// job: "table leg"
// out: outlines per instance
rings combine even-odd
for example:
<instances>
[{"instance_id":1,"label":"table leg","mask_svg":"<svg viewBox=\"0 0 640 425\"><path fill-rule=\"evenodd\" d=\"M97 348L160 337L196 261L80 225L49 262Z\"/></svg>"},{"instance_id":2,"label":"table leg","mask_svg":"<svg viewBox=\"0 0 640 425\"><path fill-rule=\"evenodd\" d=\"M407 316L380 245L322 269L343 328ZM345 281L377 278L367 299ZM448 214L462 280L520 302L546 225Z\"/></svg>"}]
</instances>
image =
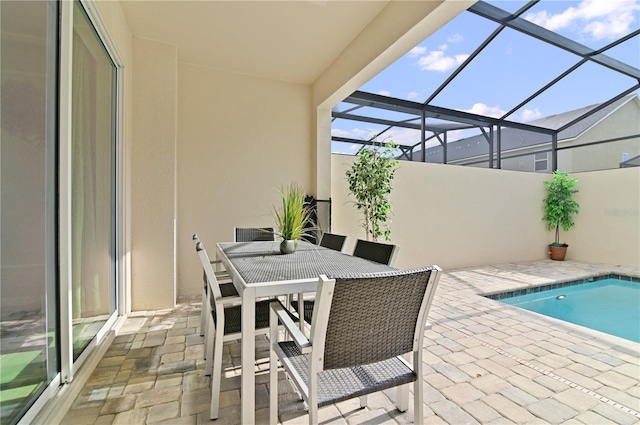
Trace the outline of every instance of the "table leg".
<instances>
[{"instance_id":1,"label":"table leg","mask_svg":"<svg viewBox=\"0 0 640 425\"><path fill-rule=\"evenodd\" d=\"M298 293L298 306L299 322L299 326L300 330L304 333L305 324L304 315L305 308L304 303L304 293Z\"/></svg>"},{"instance_id":2,"label":"table leg","mask_svg":"<svg viewBox=\"0 0 640 425\"><path fill-rule=\"evenodd\" d=\"M255 290L252 288L245 288L242 292L242 323L241 362L242 366L241 385L241 424L247 425L255 423L255 324Z\"/></svg>"}]
</instances>

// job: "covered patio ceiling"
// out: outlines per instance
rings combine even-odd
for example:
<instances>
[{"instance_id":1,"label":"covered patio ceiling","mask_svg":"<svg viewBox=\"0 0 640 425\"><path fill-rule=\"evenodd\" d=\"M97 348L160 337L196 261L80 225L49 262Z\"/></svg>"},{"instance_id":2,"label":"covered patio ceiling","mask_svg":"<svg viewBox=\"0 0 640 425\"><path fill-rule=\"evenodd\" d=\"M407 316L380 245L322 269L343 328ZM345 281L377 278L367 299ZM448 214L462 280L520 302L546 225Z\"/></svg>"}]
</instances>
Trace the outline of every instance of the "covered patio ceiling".
<instances>
[{"instance_id":1,"label":"covered patio ceiling","mask_svg":"<svg viewBox=\"0 0 640 425\"><path fill-rule=\"evenodd\" d=\"M122 0L121 4L132 33L138 37L161 41L176 46L179 62L198 65L235 73L304 84L312 84L319 76L354 39L365 28L382 12L391 1L334 1L318 0L296 1L264 1Z\"/></svg>"},{"instance_id":2,"label":"covered patio ceiling","mask_svg":"<svg viewBox=\"0 0 640 425\"><path fill-rule=\"evenodd\" d=\"M448 25L459 19L472 19L492 28L488 36L478 39L476 49L450 73L443 82L422 101L409 100L360 90L355 92L332 110L333 119L372 124L378 129L370 137L363 139L333 135L332 141L366 146L382 139L393 129L416 129L417 139L415 143L396 143L405 155L419 147L424 152L428 133L442 145L448 142L440 136L454 130L478 129L489 141L490 132L505 127L549 135L549 140L556 140L558 133L576 124L628 95L637 93L640 88L640 70L638 66L637 53L621 54L622 49L640 51L640 5L635 8L634 21L630 30L607 44L594 47L592 43L588 46L559 32L552 31L525 18L526 14L548 3L544 0L492 2L478 1ZM544 71L536 72L541 75L552 75L545 80L527 82L519 86L520 99L498 114L479 114L463 110L462 106L480 102L479 98L468 98L474 94L461 92L455 85L458 78L468 77L474 70L474 61L487 60L492 44L500 37L526 37L542 43L549 52L549 57L531 58ZM562 84L573 79L583 86L578 90L591 90L596 84L604 96L570 121L555 127L526 122L518 118L517 113L543 96L571 96L575 93L561 89ZM480 75L476 73L473 77L476 84L496 93L510 89L504 80L492 80L490 75ZM587 67L596 68L603 77L601 81L580 80L578 74ZM556 53L551 52L559 52L567 58L564 68L553 62ZM509 66L502 63L494 63L495 67ZM551 67L556 72L545 72ZM576 5L580 2L563 2ZM454 94L445 96L448 90Z\"/></svg>"}]
</instances>

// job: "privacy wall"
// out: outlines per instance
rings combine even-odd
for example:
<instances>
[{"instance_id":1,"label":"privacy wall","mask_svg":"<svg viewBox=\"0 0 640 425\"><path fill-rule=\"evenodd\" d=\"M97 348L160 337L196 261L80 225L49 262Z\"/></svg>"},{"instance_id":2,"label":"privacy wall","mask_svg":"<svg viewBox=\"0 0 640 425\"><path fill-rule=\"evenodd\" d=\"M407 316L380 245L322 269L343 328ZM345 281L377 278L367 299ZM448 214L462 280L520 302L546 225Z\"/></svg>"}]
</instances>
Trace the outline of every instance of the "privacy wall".
<instances>
[{"instance_id":1,"label":"privacy wall","mask_svg":"<svg viewBox=\"0 0 640 425\"><path fill-rule=\"evenodd\" d=\"M548 244L553 241L553 233L547 231L542 219L545 190L543 183L550 175L433 164L403 162L397 172L391 199L394 207L392 219L392 242L400 246L397 267L406 268L435 264L447 269L521 261L547 259ZM561 238L570 245L567 259L637 267L640 256L638 219L639 169L575 174L580 180L578 201L582 207L574 228ZM352 205L353 198L348 195L344 173L356 158L348 156L332 155L332 228L333 232L351 235L352 240L365 237L359 221L361 216Z\"/></svg>"},{"instance_id":2,"label":"privacy wall","mask_svg":"<svg viewBox=\"0 0 640 425\"><path fill-rule=\"evenodd\" d=\"M580 212L575 221L576 225L566 236L566 242L570 244L571 257L580 261L618 265L640 269L640 167L577 173L572 175L579 180L576 187L581 191L575 197L580 206Z\"/></svg>"}]
</instances>

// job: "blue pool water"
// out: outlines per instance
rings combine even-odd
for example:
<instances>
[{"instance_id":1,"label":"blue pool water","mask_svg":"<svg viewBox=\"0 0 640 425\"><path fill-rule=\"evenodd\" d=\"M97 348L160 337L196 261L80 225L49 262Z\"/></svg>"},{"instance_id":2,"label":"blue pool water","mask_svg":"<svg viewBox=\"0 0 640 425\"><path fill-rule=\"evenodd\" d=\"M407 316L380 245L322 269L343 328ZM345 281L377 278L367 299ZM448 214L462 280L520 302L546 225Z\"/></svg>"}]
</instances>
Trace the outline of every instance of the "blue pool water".
<instances>
[{"instance_id":1,"label":"blue pool water","mask_svg":"<svg viewBox=\"0 0 640 425\"><path fill-rule=\"evenodd\" d=\"M640 284L613 278L602 280L506 298L501 298L500 301L508 304L613 335L640 343Z\"/></svg>"}]
</instances>

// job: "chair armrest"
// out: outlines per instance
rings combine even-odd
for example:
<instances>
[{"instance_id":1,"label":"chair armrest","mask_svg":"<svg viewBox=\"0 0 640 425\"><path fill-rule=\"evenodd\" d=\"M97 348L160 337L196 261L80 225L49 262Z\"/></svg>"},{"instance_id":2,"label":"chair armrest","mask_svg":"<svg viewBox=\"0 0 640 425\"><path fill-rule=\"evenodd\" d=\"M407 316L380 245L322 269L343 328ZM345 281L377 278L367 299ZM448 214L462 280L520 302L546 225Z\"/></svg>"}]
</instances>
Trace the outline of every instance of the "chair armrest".
<instances>
[{"instance_id":1,"label":"chair armrest","mask_svg":"<svg viewBox=\"0 0 640 425\"><path fill-rule=\"evenodd\" d=\"M292 320L287 310L279 300L274 302L270 303L270 308L275 312L278 319L289 333L291 337L303 354L311 353L312 345L299 328L297 324Z\"/></svg>"}]
</instances>

